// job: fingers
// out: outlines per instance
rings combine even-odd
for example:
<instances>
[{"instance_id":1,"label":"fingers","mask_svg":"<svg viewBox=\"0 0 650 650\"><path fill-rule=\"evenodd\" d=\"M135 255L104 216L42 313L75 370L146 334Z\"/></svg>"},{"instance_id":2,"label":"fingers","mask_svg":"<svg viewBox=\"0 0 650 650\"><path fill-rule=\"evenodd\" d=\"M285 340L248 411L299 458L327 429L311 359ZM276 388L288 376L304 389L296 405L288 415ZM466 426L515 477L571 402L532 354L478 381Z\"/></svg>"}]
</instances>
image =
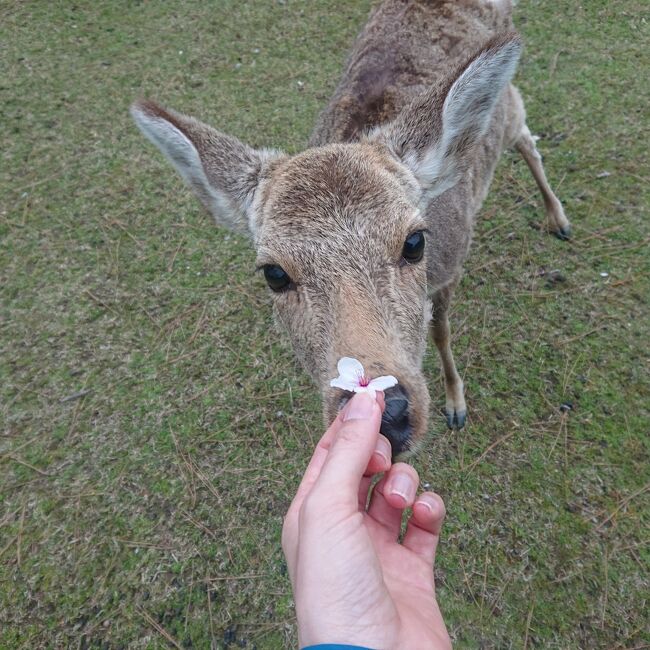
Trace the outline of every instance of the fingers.
<instances>
[{"instance_id":1,"label":"fingers","mask_svg":"<svg viewBox=\"0 0 650 650\"><path fill-rule=\"evenodd\" d=\"M364 512L368 503L369 492L370 488L373 478L372 476L364 476L361 480L359 487L358 494L358 507L359 511Z\"/></svg>"},{"instance_id":2,"label":"fingers","mask_svg":"<svg viewBox=\"0 0 650 650\"><path fill-rule=\"evenodd\" d=\"M433 564L440 533L446 512L444 502L440 496L432 492L425 492L418 497L413 506L413 513L409 521L403 541L404 546L429 563Z\"/></svg>"},{"instance_id":3,"label":"fingers","mask_svg":"<svg viewBox=\"0 0 650 650\"><path fill-rule=\"evenodd\" d=\"M391 459L392 451L390 443L386 437L379 433L375 446L375 447L367 467L364 473L365 476L371 476L378 473L387 471L391 466Z\"/></svg>"},{"instance_id":4,"label":"fingers","mask_svg":"<svg viewBox=\"0 0 650 650\"><path fill-rule=\"evenodd\" d=\"M334 439L312 491L318 490L321 494L331 496L336 495L356 510L357 506L359 485L377 445L382 412L375 399L364 393L354 394L342 413L343 422Z\"/></svg>"},{"instance_id":5,"label":"fingers","mask_svg":"<svg viewBox=\"0 0 650 650\"><path fill-rule=\"evenodd\" d=\"M386 539L397 540L400 530L403 510L414 503L419 482L419 477L416 470L411 466L405 463L398 463L392 466L390 470L374 488L368 512L369 516L382 526Z\"/></svg>"},{"instance_id":6,"label":"fingers","mask_svg":"<svg viewBox=\"0 0 650 650\"><path fill-rule=\"evenodd\" d=\"M295 496L285 517L282 534L282 545L288 560L294 555L297 546L298 528L298 516L304 500L311 491L319 476L327 458L331 447L337 435L345 423L349 430L348 435L352 435L358 413L353 410L352 398L327 430L318 443ZM367 464L365 474L372 474L385 471L390 467L391 457L391 445L384 436L379 435L375 443L375 448ZM383 394L377 393L381 398L380 404L372 406L374 400L366 395L362 397L371 402L371 412L376 418L376 410L380 410L379 420L381 416L381 409L383 405Z\"/></svg>"}]
</instances>

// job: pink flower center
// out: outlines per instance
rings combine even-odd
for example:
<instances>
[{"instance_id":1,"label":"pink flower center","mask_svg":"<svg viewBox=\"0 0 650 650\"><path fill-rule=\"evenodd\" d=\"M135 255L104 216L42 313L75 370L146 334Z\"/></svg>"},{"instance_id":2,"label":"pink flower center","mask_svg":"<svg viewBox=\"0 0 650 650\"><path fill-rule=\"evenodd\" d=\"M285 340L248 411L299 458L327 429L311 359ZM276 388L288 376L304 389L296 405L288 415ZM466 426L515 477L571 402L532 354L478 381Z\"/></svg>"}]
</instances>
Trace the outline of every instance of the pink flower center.
<instances>
[{"instance_id":1,"label":"pink flower center","mask_svg":"<svg viewBox=\"0 0 650 650\"><path fill-rule=\"evenodd\" d=\"M358 380L360 386L363 387L367 387L369 384L371 380L365 376L361 375Z\"/></svg>"}]
</instances>

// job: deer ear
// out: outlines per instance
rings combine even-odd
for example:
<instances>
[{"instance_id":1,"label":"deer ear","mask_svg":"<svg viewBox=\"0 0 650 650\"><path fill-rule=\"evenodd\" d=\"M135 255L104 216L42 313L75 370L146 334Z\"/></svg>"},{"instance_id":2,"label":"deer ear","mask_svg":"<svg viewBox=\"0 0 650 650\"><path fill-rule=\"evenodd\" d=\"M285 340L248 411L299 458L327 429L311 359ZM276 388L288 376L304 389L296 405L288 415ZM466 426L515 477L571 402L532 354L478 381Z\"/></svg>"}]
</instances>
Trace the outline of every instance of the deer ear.
<instances>
[{"instance_id":1,"label":"deer ear","mask_svg":"<svg viewBox=\"0 0 650 650\"><path fill-rule=\"evenodd\" d=\"M196 194L203 204L215 218L217 223L249 236L255 236L255 221L251 210L254 194L266 167L271 160L280 156L279 152L268 150L256 150L238 140L192 118L164 108L151 101L143 100L132 104L131 114L137 125L146 137L158 147Z\"/></svg>"},{"instance_id":2,"label":"deer ear","mask_svg":"<svg viewBox=\"0 0 650 650\"><path fill-rule=\"evenodd\" d=\"M475 146L487 132L497 102L514 74L521 50L521 43L518 35L510 33L491 40L453 75L439 85L433 87L415 100L392 122L371 134L370 138L384 143L413 173L423 189L423 199L427 201L452 187L471 163Z\"/></svg>"}]
</instances>

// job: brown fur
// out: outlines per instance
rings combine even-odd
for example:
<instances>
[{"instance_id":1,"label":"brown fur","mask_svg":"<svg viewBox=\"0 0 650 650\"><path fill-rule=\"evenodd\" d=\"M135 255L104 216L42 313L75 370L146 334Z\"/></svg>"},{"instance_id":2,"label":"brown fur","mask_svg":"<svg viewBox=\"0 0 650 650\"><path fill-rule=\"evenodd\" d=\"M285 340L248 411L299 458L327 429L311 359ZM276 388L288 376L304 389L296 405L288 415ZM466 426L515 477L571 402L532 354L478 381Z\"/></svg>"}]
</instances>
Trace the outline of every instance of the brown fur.
<instances>
[{"instance_id":1,"label":"brown fur","mask_svg":"<svg viewBox=\"0 0 650 650\"><path fill-rule=\"evenodd\" d=\"M310 140L311 147L333 142L347 142L358 138L368 129L393 119L411 101L437 84L447 82L454 70L465 64L480 46L495 36L513 31L509 3L492 4L473 0L433 0L418 2L403 0L387 0L377 7L354 44L341 80L327 107L320 115Z\"/></svg>"},{"instance_id":2,"label":"brown fur","mask_svg":"<svg viewBox=\"0 0 650 650\"><path fill-rule=\"evenodd\" d=\"M342 393L329 387L339 357L352 356L361 360L370 375L394 374L409 397L410 449L414 449L427 429L429 397L421 367L429 328L440 353L445 379L449 426L463 427L465 416L464 388L451 356L447 310L470 246L474 217L486 195L502 149L516 145L531 168L544 195L550 228L565 235L569 227L559 202L549 188L525 119L523 104L517 90L509 83L519 50L518 38L512 31L510 0L386 0L375 10L355 43L338 89L318 120L307 150L291 157L272 151L257 151L199 122L145 101L133 106L133 115L144 133L160 147L220 223L250 235L257 250L258 265L279 265L291 276L292 289L272 295L276 317L289 333L296 354L321 388L326 421L334 419ZM405 239L418 230L427 230L424 262L406 265L401 255Z\"/></svg>"}]
</instances>

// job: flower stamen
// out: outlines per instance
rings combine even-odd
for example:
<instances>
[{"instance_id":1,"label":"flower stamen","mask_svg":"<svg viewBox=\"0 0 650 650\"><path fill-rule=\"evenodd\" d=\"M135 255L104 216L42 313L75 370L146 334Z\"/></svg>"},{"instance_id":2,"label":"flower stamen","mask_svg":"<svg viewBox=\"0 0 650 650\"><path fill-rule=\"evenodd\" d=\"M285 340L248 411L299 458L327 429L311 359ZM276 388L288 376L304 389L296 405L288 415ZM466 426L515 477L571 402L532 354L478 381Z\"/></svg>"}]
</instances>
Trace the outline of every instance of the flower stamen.
<instances>
[{"instance_id":1,"label":"flower stamen","mask_svg":"<svg viewBox=\"0 0 650 650\"><path fill-rule=\"evenodd\" d=\"M351 392L365 392L375 397L377 390L383 391L397 384L398 380L391 375L379 377L372 379L366 374L362 365L358 360L347 357L342 357L336 365L340 376L330 381L330 386Z\"/></svg>"}]
</instances>

